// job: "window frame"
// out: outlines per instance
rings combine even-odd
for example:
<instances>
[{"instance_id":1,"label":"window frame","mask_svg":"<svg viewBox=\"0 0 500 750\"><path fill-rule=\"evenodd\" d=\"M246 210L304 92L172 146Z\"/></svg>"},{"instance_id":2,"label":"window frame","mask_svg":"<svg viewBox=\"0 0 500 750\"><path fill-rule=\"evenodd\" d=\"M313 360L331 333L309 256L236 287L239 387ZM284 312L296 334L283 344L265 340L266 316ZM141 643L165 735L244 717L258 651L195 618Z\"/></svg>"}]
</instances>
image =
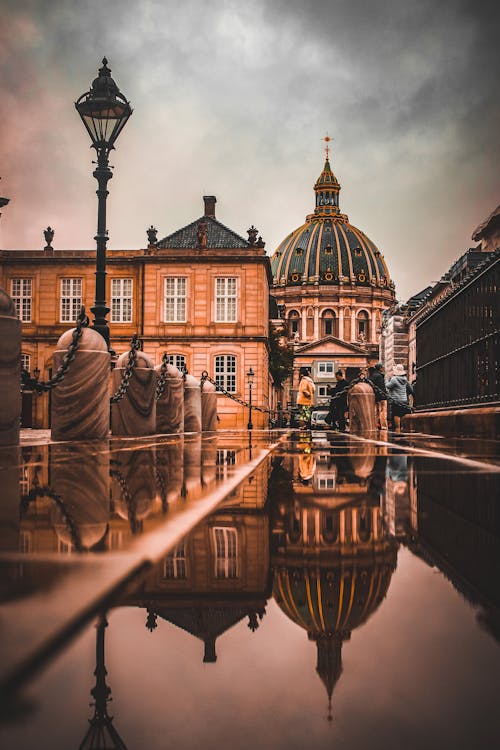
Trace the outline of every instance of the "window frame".
<instances>
[{"instance_id":1,"label":"window frame","mask_svg":"<svg viewBox=\"0 0 500 750\"><path fill-rule=\"evenodd\" d=\"M10 291L10 295L15 305L17 318L22 322L31 323L32 321L32 310L33 288L33 277L11 277ZM19 291L15 292L14 286L19 282ZM25 315L24 308L25 303L28 311ZM29 294L27 292L26 286L29 290Z\"/></svg>"},{"instance_id":2,"label":"window frame","mask_svg":"<svg viewBox=\"0 0 500 750\"><path fill-rule=\"evenodd\" d=\"M111 310L110 311L110 322L120 324L133 322L133 289L134 291L133 277L116 277L111 278L110 289ZM127 300L130 304L130 308L128 312L128 317L125 317L124 312L124 304ZM124 282L130 282L130 294L126 294L124 288ZM114 301L118 301L119 312L118 317L115 318ZM113 294L113 286L120 281L118 294Z\"/></svg>"},{"instance_id":3,"label":"window frame","mask_svg":"<svg viewBox=\"0 0 500 750\"><path fill-rule=\"evenodd\" d=\"M239 277L235 276L216 276L214 280L214 323L238 323L238 315ZM234 282L234 292L229 294L229 282ZM224 282L224 288L223 293L219 293L218 288L220 282ZM221 317L219 314L219 303L221 303L223 308L223 313ZM234 302L234 309L230 310L230 303Z\"/></svg>"},{"instance_id":4,"label":"window frame","mask_svg":"<svg viewBox=\"0 0 500 750\"><path fill-rule=\"evenodd\" d=\"M188 286L188 277L180 275L163 276L163 322L168 324L187 323ZM167 316L167 306L170 302L167 302L167 298L170 300L173 307L173 315L171 320ZM170 281L174 281L174 289L172 294L167 295L167 286ZM179 317L179 303L183 301L183 316ZM182 294L179 293L179 282L183 281L184 286L184 290Z\"/></svg>"},{"instance_id":5,"label":"window frame","mask_svg":"<svg viewBox=\"0 0 500 750\"><path fill-rule=\"evenodd\" d=\"M237 365L238 365L237 356L233 354L216 354L214 356L213 365L214 379L217 385L230 393L238 393L237 372L238 374ZM224 358L224 369L218 369L218 361L222 358ZM234 369L230 369L228 366L230 357L232 361L231 366L234 364Z\"/></svg>"},{"instance_id":6,"label":"window frame","mask_svg":"<svg viewBox=\"0 0 500 750\"><path fill-rule=\"evenodd\" d=\"M184 372L183 367L187 367L187 356L183 354L179 353L172 354L167 354L167 363L175 367L181 371L179 372ZM180 358L183 360L182 364L183 365L179 366L178 362Z\"/></svg>"},{"instance_id":7,"label":"window frame","mask_svg":"<svg viewBox=\"0 0 500 750\"><path fill-rule=\"evenodd\" d=\"M82 277L61 277L60 282L60 288L59 323L76 323L83 300L83 281ZM69 317L65 318L63 314L63 300L69 300L70 313L76 311L74 317ZM64 282L72 282L70 285L70 294L63 294ZM75 282L79 282L79 296L74 293ZM79 299L78 309L76 310L75 301Z\"/></svg>"}]
</instances>

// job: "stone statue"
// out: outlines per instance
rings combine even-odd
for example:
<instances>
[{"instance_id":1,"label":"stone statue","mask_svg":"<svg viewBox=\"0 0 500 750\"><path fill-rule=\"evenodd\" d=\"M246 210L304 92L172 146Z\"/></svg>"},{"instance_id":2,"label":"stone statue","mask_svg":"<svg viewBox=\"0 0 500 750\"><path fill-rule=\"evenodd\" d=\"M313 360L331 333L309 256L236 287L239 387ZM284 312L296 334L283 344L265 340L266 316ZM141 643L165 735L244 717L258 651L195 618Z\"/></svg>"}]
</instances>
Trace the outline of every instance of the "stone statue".
<instances>
[{"instance_id":1,"label":"stone statue","mask_svg":"<svg viewBox=\"0 0 500 750\"><path fill-rule=\"evenodd\" d=\"M54 231L49 225L43 232L45 240L46 244L47 243L44 249L47 253L53 251L51 244L53 240L55 232Z\"/></svg>"},{"instance_id":2,"label":"stone statue","mask_svg":"<svg viewBox=\"0 0 500 750\"><path fill-rule=\"evenodd\" d=\"M158 230L152 225L145 231L147 232L148 244L151 245L155 245L157 241L157 236Z\"/></svg>"},{"instance_id":3,"label":"stone statue","mask_svg":"<svg viewBox=\"0 0 500 750\"><path fill-rule=\"evenodd\" d=\"M258 230L254 227L253 223L252 225L247 231L248 235L248 239L249 245L254 246L256 245L257 240Z\"/></svg>"},{"instance_id":4,"label":"stone statue","mask_svg":"<svg viewBox=\"0 0 500 750\"><path fill-rule=\"evenodd\" d=\"M207 249L207 225L205 221L202 221L198 223L197 233L198 249Z\"/></svg>"}]
</instances>

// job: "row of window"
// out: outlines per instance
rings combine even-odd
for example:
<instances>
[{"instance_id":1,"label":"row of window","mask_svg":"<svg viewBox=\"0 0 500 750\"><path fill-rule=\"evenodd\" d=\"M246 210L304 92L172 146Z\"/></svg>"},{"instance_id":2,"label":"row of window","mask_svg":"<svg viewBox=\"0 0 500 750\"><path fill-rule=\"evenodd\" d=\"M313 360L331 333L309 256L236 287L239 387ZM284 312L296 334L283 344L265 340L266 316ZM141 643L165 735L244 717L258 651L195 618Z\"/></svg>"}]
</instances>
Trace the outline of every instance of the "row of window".
<instances>
[{"instance_id":1,"label":"row of window","mask_svg":"<svg viewBox=\"0 0 500 750\"><path fill-rule=\"evenodd\" d=\"M164 281L162 322L173 323L178 322L183 323L187 322L187 307L188 279L184 277L166 277ZM215 278L214 292L215 296L214 322L237 322L237 294L238 286L236 277ZM133 278L112 278L111 283L111 323L126 323L133 321ZM60 322L76 322L82 303L82 278L62 278L60 288ZM11 283L11 296L15 304L18 317L22 322L32 322L32 298L33 286L31 278L12 278Z\"/></svg>"},{"instance_id":2,"label":"row of window","mask_svg":"<svg viewBox=\"0 0 500 750\"><path fill-rule=\"evenodd\" d=\"M339 336L337 315L331 310L325 310L321 317L322 335L328 335ZM368 337L370 321L369 314L364 310L360 310L356 316L357 336L363 336ZM301 318L298 311L292 310L288 315L288 325L290 337L300 333L300 328Z\"/></svg>"},{"instance_id":3,"label":"row of window","mask_svg":"<svg viewBox=\"0 0 500 750\"><path fill-rule=\"evenodd\" d=\"M237 384L236 377L237 367L236 356L232 355L216 355L214 359L215 382L220 387L231 393L237 393ZM183 372L186 367L186 359L185 355L179 354L170 354L167 358L169 364L173 365ZM22 352L21 357L21 368L31 373L31 355Z\"/></svg>"},{"instance_id":4,"label":"row of window","mask_svg":"<svg viewBox=\"0 0 500 750\"><path fill-rule=\"evenodd\" d=\"M216 579L235 579L239 577L238 562L238 530L233 527L216 527L211 529L214 549L214 574ZM164 560L163 573L164 578L183 580L187 579L186 550L185 542L183 539L167 556Z\"/></svg>"}]
</instances>

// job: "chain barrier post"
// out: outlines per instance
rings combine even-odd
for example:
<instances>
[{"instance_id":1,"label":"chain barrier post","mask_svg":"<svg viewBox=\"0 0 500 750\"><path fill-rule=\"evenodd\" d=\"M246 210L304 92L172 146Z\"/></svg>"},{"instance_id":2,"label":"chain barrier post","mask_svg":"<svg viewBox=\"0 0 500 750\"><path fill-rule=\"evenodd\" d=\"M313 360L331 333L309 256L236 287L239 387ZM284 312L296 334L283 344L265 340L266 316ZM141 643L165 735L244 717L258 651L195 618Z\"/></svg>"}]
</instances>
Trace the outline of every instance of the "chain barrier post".
<instances>
[{"instance_id":1,"label":"chain barrier post","mask_svg":"<svg viewBox=\"0 0 500 750\"><path fill-rule=\"evenodd\" d=\"M200 382L201 398L201 414L202 432L209 432L216 431L217 427L217 394L215 386L208 379L208 371L203 371Z\"/></svg>"},{"instance_id":2,"label":"chain barrier post","mask_svg":"<svg viewBox=\"0 0 500 750\"><path fill-rule=\"evenodd\" d=\"M156 383L156 375L152 359L140 349L140 342L136 334L132 339L130 351L119 356L113 374L113 385L117 390L111 398L111 427L113 435L126 436L142 436L154 434L156 429L156 403L155 399Z\"/></svg>"},{"instance_id":3,"label":"chain barrier post","mask_svg":"<svg viewBox=\"0 0 500 750\"><path fill-rule=\"evenodd\" d=\"M51 434L53 440L103 440L109 436L109 384L110 356L104 339L94 330L87 327L88 319L82 306L76 328L67 331L59 338L53 356L53 364L57 370L55 375L48 382L39 384L41 390L53 390L51 402Z\"/></svg>"},{"instance_id":4,"label":"chain barrier post","mask_svg":"<svg viewBox=\"0 0 500 750\"><path fill-rule=\"evenodd\" d=\"M128 451L121 451L113 452L115 441L111 440L111 453L117 457L111 461L111 496L116 513L130 524L130 529L133 534L140 530L140 524L152 512L157 491L156 474L156 456L154 447Z\"/></svg>"},{"instance_id":5,"label":"chain barrier post","mask_svg":"<svg viewBox=\"0 0 500 750\"><path fill-rule=\"evenodd\" d=\"M351 433L358 434L376 431L375 400L375 395L372 385L366 381L358 381L349 387L348 396L349 418L349 428Z\"/></svg>"},{"instance_id":6,"label":"chain barrier post","mask_svg":"<svg viewBox=\"0 0 500 750\"><path fill-rule=\"evenodd\" d=\"M17 316L14 302L4 290L0 288L0 445L19 445L19 437L21 410L21 391L19 382L21 369L21 323Z\"/></svg>"},{"instance_id":7,"label":"chain barrier post","mask_svg":"<svg viewBox=\"0 0 500 750\"><path fill-rule=\"evenodd\" d=\"M192 375L186 374L184 380L184 432L201 432L202 427L201 414L201 391L199 381Z\"/></svg>"},{"instance_id":8,"label":"chain barrier post","mask_svg":"<svg viewBox=\"0 0 500 750\"><path fill-rule=\"evenodd\" d=\"M77 443L53 445L50 450L50 470L51 488L55 502L51 510L51 522L59 540L80 550L88 550L95 546L106 534L110 517L109 502L110 487L109 446L109 438L88 445ZM99 337L106 347L104 339L95 331L90 328L89 332Z\"/></svg>"},{"instance_id":9,"label":"chain barrier post","mask_svg":"<svg viewBox=\"0 0 500 750\"><path fill-rule=\"evenodd\" d=\"M181 371L176 367L168 363L168 356L165 352L162 359L162 364L156 367L156 372L160 373L158 378L156 392L156 432L163 434L182 434L184 430L184 380Z\"/></svg>"}]
</instances>

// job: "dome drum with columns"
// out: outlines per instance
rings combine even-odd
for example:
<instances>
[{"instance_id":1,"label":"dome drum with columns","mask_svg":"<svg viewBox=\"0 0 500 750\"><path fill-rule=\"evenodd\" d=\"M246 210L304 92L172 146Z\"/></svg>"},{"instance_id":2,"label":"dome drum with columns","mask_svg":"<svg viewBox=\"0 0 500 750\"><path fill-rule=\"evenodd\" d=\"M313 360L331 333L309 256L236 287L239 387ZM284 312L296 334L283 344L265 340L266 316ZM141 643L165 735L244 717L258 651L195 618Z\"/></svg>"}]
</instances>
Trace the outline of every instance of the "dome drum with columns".
<instances>
[{"instance_id":1,"label":"dome drum with columns","mask_svg":"<svg viewBox=\"0 0 500 750\"><path fill-rule=\"evenodd\" d=\"M289 234L281 243L271 259L273 282L272 292L288 323L288 335L297 341L310 342L331 335L348 342L377 343L380 330L382 311L393 304L394 298L394 286L382 253L364 233L348 222L348 217L340 212L339 203L340 184L331 169L327 145L326 161L322 172L315 184L315 212L307 216L304 224Z\"/></svg>"}]
</instances>

